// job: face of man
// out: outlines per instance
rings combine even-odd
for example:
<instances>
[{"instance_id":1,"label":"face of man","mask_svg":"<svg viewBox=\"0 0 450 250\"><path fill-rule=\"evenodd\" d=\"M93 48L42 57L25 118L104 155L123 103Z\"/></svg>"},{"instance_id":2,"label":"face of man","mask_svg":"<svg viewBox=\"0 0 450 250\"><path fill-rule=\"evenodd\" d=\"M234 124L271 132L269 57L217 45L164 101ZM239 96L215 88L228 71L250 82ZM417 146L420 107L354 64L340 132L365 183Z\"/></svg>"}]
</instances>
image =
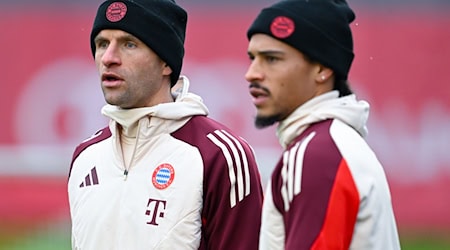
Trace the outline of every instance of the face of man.
<instances>
[{"instance_id":1,"label":"face of man","mask_svg":"<svg viewBox=\"0 0 450 250\"><path fill-rule=\"evenodd\" d=\"M315 96L319 94L320 90L317 85L317 80L321 70L320 64L310 62L301 52L285 43L264 34L256 34L251 37L248 47L248 53L251 63L245 76L246 80L250 83L249 88L253 103L257 110L255 122L256 127L260 128L268 126L284 119L288 116L298 107Z\"/></svg>"},{"instance_id":2,"label":"face of man","mask_svg":"<svg viewBox=\"0 0 450 250\"><path fill-rule=\"evenodd\" d=\"M170 101L170 81L169 77L171 73L170 67L160 59L158 55L145 44L134 36L121 30L103 30L95 37L95 62L101 78L101 85L104 96L107 103L118 106L125 109L132 108L152 106L162 102L166 102Z\"/></svg>"}]
</instances>

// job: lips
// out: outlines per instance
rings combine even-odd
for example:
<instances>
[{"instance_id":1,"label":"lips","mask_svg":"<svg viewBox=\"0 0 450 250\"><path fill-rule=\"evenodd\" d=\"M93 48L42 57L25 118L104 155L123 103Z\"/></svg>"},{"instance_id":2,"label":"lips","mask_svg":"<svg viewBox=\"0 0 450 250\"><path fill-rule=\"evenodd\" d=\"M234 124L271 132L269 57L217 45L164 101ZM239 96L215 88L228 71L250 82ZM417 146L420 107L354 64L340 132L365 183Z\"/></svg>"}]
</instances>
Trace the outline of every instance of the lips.
<instances>
[{"instance_id":1,"label":"lips","mask_svg":"<svg viewBox=\"0 0 450 250\"><path fill-rule=\"evenodd\" d=\"M261 106L269 97L269 92L263 88L260 87L250 86L249 90L250 94L253 98L252 99L253 104L256 106Z\"/></svg>"},{"instance_id":2,"label":"lips","mask_svg":"<svg viewBox=\"0 0 450 250\"><path fill-rule=\"evenodd\" d=\"M117 74L111 72L107 72L102 74L101 79L103 86L108 87L115 87L119 85L123 82L123 78L121 77Z\"/></svg>"}]
</instances>

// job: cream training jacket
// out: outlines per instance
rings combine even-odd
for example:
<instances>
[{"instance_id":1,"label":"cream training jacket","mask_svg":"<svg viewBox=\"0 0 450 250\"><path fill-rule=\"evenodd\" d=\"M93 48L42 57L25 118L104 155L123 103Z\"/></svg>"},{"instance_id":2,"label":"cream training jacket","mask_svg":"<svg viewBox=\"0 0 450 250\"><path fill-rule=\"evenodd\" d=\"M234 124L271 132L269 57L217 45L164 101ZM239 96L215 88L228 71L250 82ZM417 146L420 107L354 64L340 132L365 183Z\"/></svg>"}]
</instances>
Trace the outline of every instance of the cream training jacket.
<instances>
[{"instance_id":1,"label":"cream training jacket","mask_svg":"<svg viewBox=\"0 0 450 250\"><path fill-rule=\"evenodd\" d=\"M396 223L392 207L390 191L383 168L376 156L364 139L367 132L366 123L369 112L369 105L364 101L358 101L354 95L339 97L336 90L313 98L300 107L278 125L277 134L284 151L272 174L267 187L263 207L263 214L260 243L260 250L338 249L373 250L395 250L400 249Z\"/></svg>"},{"instance_id":2,"label":"cream training jacket","mask_svg":"<svg viewBox=\"0 0 450 250\"><path fill-rule=\"evenodd\" d=\"M261 182L252 149L245 141L223 125L207 117L208 111L200 97L188 92L188 78L183 78L182 86L176 94L176 102L160 104L153 107L125 110L109 105L102 108L102 113L111 119L108 127L100 130L91 137L83 142L75 149L68 181L68 191L72 224L72 248L80 250L198 249L257 249L261 216L262 196ZM122 127L122 137L118 131Z\"/></svg>"}]
</instances>

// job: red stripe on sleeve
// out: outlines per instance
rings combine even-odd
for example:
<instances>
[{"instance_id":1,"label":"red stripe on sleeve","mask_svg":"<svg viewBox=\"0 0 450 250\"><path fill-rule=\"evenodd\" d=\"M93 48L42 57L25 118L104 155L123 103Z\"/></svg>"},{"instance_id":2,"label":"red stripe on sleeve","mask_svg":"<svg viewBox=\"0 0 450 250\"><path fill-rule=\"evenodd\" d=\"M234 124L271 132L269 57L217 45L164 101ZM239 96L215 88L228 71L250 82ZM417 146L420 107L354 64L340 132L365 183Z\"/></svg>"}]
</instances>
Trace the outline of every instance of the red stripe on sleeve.
<instances>
[{"instance_id":1,"label":"red stripe on sleeve","mask_svg":"<svg viewBox=\"0 0 450 250\"><path fill-rule=\"evenodd\" d=\"M318 236L311 249L348 249L350 245L359 207L359 194L348 166L345 160L342 160L339 166L334 185L332 189L328 208L323 226Z\"/></svg>"}]
</instances>

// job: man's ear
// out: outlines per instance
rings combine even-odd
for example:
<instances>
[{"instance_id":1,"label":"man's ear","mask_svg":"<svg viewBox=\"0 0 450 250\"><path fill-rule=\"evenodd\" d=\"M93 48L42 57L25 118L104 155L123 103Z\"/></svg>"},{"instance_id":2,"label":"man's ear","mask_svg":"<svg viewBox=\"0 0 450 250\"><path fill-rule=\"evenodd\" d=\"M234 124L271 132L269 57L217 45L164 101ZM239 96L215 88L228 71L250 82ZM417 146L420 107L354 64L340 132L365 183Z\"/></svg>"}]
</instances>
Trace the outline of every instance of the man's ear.
<instances>
[{"instance_id":1,"label":"man's ear","mask_svg":"<svg viewBox=\"0 0 450 250\"><path fill-rule=\"evenodd\" d=\"M315 80L320 83L326 82L328 80L333 76L334 72L333 70L329 68L322 65L319 65L319 69L316 75L316 76Z\"/></svg>"},{"instance_id":2,"label":"man's ear","mask_svg":"<svg viewBox=\"0 0 450 250\"><path fill-rule=\"evenodd\" d=\"M164 75L169 76L172 72L172 70L170 66L166 63L164 63L163 74Z\"/></svg>"}]
</instances>

